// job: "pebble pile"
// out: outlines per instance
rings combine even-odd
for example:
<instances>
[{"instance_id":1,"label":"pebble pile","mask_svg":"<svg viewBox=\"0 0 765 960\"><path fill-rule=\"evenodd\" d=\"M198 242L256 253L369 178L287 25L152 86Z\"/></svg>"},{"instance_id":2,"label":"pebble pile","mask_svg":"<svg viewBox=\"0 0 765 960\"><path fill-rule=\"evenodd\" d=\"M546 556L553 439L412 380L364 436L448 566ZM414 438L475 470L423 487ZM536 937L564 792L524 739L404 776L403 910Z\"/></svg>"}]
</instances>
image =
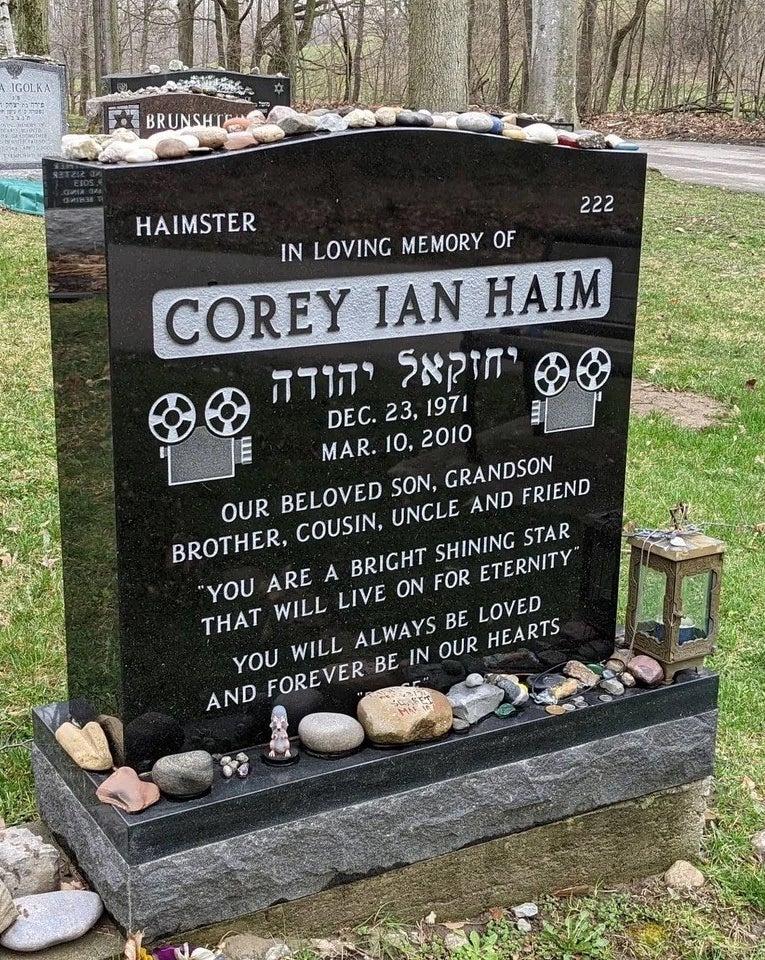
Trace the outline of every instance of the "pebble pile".
<instances>
[{"instance_id":1,"label":"pebble pile","mask_svg":"<svg viewBox=\"0 0 765 960\"><path fill-rule=\"evenodd\" d=\"M142 140L135 132L121 129L102 135L65 135L62 139L62 155L69 160L97 161L103 163L145 163L160 160L173 160L217 150L234 151L277 142L287 137L310 134L325 135L351 130L367 130L380 127L438 128L497 136L510 140L580 149L638 150L637 145L623 140L614 134L604 136L597 131L583 130L572 132L557 129L547 123L533 122L523 126L518 124L519 115L513 114L500 116L478 111L438 113L384 106L375 110L360 108L343 108L333 111L322 108L303 114L288 106L274 106L267 116L255 109L243 117L231 117L220 127L200 126L156 133Z\"/></svg>"}]
</instances>

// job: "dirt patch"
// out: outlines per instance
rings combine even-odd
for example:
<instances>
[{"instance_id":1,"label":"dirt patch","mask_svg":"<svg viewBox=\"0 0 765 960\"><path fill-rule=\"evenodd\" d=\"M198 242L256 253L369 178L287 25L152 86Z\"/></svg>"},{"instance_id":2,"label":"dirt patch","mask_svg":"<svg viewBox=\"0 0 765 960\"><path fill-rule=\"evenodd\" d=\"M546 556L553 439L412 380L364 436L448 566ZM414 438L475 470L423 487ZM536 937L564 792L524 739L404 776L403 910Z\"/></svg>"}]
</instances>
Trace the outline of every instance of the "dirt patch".
<instances>
[{"instance_id":1,"label":"dirt patch","mask_svg":"<svg viewBox=\"0 0 765 960\"><path fill-rule=\"evenodd\" d=\"M631 412L639 416L647 416L654 413L662 413L674 421L677 425L691 429L700 429L720 425L728 411L724 404L709 397L689 392L680 392L667 390L652 384L635 379L632 387Z\"/></svg>"},{"instance_id":2,"label":"dirt patch","mask_svg":"<svg viewBox=\"0 0 765 960\"><path fill-rule=\"evenodd\" d=\"M605 114L588 118L585 124L603 132L613 132L624 138L643 140L654 139L765 145L765 118L761 117L753 120L741 119L734 120L729 114L699 111L679 111L637 114L627 113Z\"/></svg>"}]
</instances>

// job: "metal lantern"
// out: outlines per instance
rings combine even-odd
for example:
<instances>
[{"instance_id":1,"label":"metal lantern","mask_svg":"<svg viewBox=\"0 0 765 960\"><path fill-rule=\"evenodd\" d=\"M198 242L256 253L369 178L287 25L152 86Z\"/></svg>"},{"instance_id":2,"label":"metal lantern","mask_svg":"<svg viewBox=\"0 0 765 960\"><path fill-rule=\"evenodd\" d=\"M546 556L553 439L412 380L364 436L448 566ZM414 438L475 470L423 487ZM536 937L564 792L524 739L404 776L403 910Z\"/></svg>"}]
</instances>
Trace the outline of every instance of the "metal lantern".
<instances>
[{"instance_id":1,"label":"metal lantern","mask_svg":"<svg viewBox=\"0 0 765 960\"><path fill-rule=\"evenodd\" d=\"M702 667L705 655L713 653L718 629L718 614L722 566L725 544L694 529L686 530L677 525L674 530L642 532L628 538L631 548L626 623L626 643L634 651L646 654L659 661L664 669L666 683L670 683L679 670ZM675 520L677 507L671 514Z\"/></svg>"}]
</instances>

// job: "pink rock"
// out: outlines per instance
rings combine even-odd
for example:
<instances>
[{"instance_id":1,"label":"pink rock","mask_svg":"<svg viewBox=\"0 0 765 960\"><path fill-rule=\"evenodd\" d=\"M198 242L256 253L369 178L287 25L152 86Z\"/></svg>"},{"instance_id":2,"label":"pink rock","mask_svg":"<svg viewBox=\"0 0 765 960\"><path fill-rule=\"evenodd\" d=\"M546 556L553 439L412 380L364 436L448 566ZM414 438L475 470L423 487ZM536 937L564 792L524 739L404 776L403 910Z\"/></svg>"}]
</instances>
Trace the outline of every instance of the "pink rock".
<instances>
[{"instance_id":1,"label":"pink rock","mask_svg":"<svg viewBox=\"0 0 765 960\"><path fill-rule=\"evenodd\" d=\"M225 120L223 126L229 133L237 131L248 131L252 124L249 118L240 116L233 116Z\"/></svg>"},{"instance_id":2,"label":"pink rock","mask_svg":"<svg viewBox=\"0 0 765 960\"><path fill-rule=\"evenodd\" d=\"M247 131L235 132L230 134L227 140L223 145L223 149L228 151L242 149L255 146L256 142L249 130Z\"/></svg>"},{"instance_id":3,"label":"pink rock","mask_svg":"<svg viewBox=\"0 0 765 960\"><path fill-rule=\"evenodd\" d=\"M137 813L156 803L160 798L160 790L154 783L142 781L134 769L124 766L119 768L97 788L96 795L101 802L113 805L130 813Z\"/></svg>"},{"instance_id":4,"label":"pink rock","mask_svg":"<svg viewBox=\"0 0 765 960\"><path fill-rule=\"evenodd\" d=\"M646 686L654 686L664 680L664 671L660 664L654 659L646 655L640 654L631 659L626 668L629 673L634 677L636 681Z\"/></svg>"}]
</instances>

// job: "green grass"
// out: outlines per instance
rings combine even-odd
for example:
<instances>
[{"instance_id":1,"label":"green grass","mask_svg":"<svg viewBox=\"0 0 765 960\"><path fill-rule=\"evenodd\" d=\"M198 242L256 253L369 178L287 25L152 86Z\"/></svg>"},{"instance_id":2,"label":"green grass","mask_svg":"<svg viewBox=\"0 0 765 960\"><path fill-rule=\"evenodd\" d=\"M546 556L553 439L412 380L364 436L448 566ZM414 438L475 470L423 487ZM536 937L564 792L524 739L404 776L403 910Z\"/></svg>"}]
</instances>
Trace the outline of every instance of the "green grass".
<instances>
[{"instance_id":1,"label":"green grass","mask_svg":"<svg viewBox=\"0 0 765 960\"><path fill-rule=\"evenodd\" d=\"M721 672L721 714L713 820L706 837L702 866L709 883L694 897L671 897L660 884L570 901L544 900L541 917L526 940L504 920L468 942L461 960L510 960L514 957L664 958L668 960L765 959L765 948L752 940L752 930L765 913L765 870L753 861L750 836L765 825L765 697L763 693L765 634L765 533L765 458L765 198L673 183L652 175L648 187L635 374L669 390L688 390L722 401L730 412L720 425L700 431L685 430L659 414L631 422L626 515L642 525L664 524L668 506L682 497L692 503L692 518L728 543L722 600L720 644L712 665ZM2 332L0 461L0 813L12 824L35 814L27 748L5 748L31 737L30 707L64 697L65 676L53 418L42 221L0 211L0 328ZM450 955L434 941L416 948L424 960L440 960Z\"/></svg>"}]
</instances>

